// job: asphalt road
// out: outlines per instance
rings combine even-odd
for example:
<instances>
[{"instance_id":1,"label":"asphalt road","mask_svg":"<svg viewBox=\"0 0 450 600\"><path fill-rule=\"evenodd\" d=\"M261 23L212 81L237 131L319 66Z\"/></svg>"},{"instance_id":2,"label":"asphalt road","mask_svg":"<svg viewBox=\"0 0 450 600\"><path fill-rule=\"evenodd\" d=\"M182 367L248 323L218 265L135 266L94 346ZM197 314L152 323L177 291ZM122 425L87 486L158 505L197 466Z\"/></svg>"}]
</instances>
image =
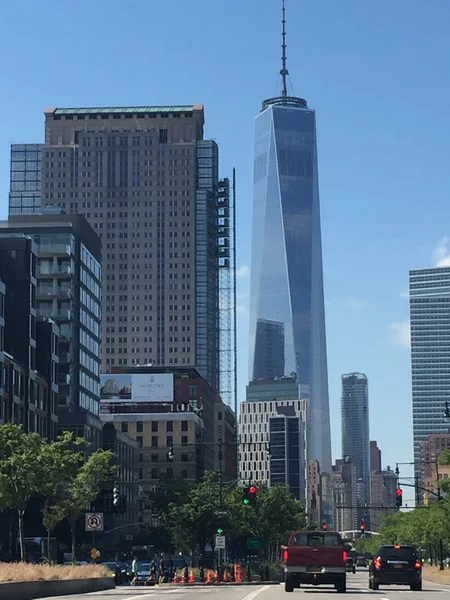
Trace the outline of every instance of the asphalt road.
<instances>
[{"instance_id":1,"label":"asphalt road","mask_svg":"<svg viewBox=\"0 0 450 600\"><path fill-rule=\"evenodd\" d=\"M332 600L337 594L334 588L305 587L288 594L284 591L284 585L259 585L257 586L227 586L215 587L169 588L121 587L108 591L79 596L66 596L55 598L53 600L294 600L300 595L309 595L305 600ZM408 587L398 586L383 586L377 591L371 591L368 587L368 570L361 570L354 574L347 574L347 594L351 594L351 600L441 600L448 600L450 591L450 587L423 581L423 592L411 592Z\"/></svg>"}]
</instances>

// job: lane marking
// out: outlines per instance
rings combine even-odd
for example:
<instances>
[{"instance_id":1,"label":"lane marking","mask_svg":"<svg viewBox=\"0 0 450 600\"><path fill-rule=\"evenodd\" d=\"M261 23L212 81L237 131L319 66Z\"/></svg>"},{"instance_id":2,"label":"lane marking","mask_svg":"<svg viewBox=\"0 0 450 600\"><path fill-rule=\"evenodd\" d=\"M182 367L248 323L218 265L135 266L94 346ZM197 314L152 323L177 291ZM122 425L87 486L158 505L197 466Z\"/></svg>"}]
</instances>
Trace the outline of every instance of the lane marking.
<instances>
[{"instance_id":1,"label":"lane marking","mask_svg":"<svg viewBox=\"0 0 450 600\"><path fill-rule=\"evenodd\" d=\"M246 595L242 600L252 600L261 593L269 589L273 586L267 585L263 585L265 586L260 587Z\"/></svg>"}]
</instances>

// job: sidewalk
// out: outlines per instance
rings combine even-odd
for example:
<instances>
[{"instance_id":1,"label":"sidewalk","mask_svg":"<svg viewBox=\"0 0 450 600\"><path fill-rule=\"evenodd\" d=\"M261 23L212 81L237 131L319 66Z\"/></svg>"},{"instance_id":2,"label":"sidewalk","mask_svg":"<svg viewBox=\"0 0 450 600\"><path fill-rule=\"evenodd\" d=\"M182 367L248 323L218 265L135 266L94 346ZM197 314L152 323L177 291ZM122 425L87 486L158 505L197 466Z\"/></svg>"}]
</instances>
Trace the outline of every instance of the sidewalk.
<instances>
[{"instance_id":1,"label":"sidewalk","mask_svg":"<svg viewBox=\"0 0 450 600\"><path fill-rule=\"evenodd\" d=\"M440 571L438 567L424 566L423 571L423 578L424 580L439 584L450 585L450 569L446 567L444 571Z\"/></svg>"}]
</instances>

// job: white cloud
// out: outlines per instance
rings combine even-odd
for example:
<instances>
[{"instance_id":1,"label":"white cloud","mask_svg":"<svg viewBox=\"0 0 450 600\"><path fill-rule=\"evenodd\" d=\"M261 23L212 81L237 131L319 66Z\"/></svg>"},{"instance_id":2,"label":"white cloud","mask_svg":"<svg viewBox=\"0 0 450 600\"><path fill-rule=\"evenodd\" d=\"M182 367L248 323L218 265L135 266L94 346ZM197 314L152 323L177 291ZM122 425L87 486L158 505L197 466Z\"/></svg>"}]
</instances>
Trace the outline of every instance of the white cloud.
<instances>
[{"instance_id":1,"label":"white cloud","mask_svg":"<svg viewBox=\"0 0 450 600\"><path fill-rule=\"evenodd\" d=\"M389 336L391 344L402 347L410 348L410 325L409 321L403 321L401 322L394 322L388 325Z\"/></svg>"},{"instance_id":2,"label":"white cloud","mask_svg":"<svg viewBox=\"0 0 450 600\"><path fill-rule=\"evenodd\" d=\"M367 307L368 306L368 302L364 300L352 297L345 299L344 302L349 308L356 309L363 309Z\"/></svg>"},{"instance_id":3,"label":"white cloud","mask_svg":"<svg viewBox=\"0 0 450 600\"><path fill-rule=\"evenodd\" d=\"M450 247L449 249L450 242L450 238L446 237L440 240L435 249L433 254L434 260L434 267L443 267L450 266Z\"/></svg>"},{"instance_id":4,"label":"white cloud","mask_svg":"<svg viewBox=\"0 0 450 600\"><path fill-rule=\"evenodd\" d=\"M250 270L248 266L246 265L241 265L241 266L237 268L236 273L237 278L243 279L248 277L250 273Z\"/></svg>"}]
</instances>

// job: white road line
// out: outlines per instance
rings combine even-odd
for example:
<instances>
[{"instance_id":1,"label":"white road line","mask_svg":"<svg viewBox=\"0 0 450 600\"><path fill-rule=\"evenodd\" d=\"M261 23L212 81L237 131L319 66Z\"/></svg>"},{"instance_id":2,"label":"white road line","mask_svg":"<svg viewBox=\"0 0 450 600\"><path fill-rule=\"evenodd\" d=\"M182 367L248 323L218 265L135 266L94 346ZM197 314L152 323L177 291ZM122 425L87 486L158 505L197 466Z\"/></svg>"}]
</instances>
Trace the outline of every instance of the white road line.
<instances>
[{"instance_id":1,"label":"white road line","mask_svg":"<svg viewBox=\"0 0 450 600\"><path fill-rule=\"evenodd\" d=\"M387 598L382 598L379 600L390 600Z\"/></svg>"},{"instance_id":2,"label":"white road line","mask_svg":"<svg viewBox=\"0 0 450 600\"><path fill-rule=\"evenodd\" d=\"M267 585L260 587L246 595L242 600L252 600L262 592L263 592L271 588L271 586L270 585Z\"/></svg>"}]
</instances>

